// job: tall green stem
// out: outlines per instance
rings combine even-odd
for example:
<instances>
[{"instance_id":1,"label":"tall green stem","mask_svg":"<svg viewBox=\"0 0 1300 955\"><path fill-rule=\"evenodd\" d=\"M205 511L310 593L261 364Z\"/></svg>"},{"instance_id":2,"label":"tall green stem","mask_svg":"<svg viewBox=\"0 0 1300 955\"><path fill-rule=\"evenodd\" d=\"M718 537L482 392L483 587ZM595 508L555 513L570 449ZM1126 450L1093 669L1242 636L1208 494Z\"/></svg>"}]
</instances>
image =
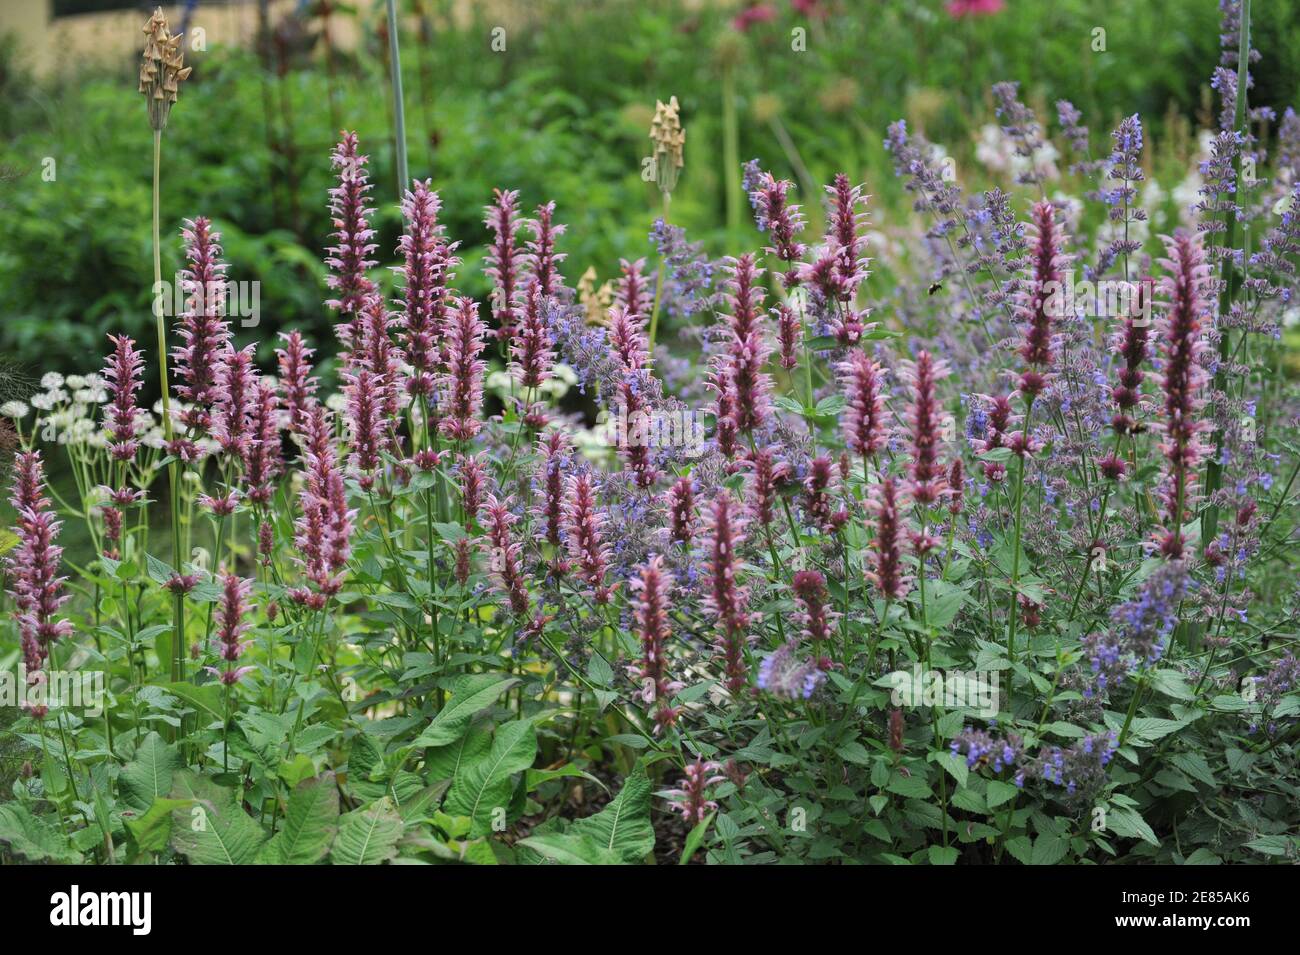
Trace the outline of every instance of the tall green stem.
<instances>
[{"instance_id":1,"label":"tall green stem","mask_svg":"<svg viewBox=\"0 0 1300 955\"><path fill-rule=\"evenodd\" d=\"M398 23L395 0L387 0L387 13L390 68L394 106L395 140L398 187L397 195L400 200L404 192L410 185L408 166L404 108L399 50Z\"/></svg>"},{"instance_id":2,"label":"tall green stem","mask_svg":"<svg viewBox=\"0 0 1300 955\"><path fill-rule=\"evenodd\" d=\"M154 130L152 201L152 230L154 285L154 300L164 436L170 450L174 438L170 400L161 265L160 214L160 167L162 130ZM172 559L176 572L180 574L183 551L181 540L179 462L173 458L168 465L169 490L173 552ZM173 654L171 666L172 681L184 680L184 595L178 590L173 599Z\"/></svg>"}]
</instances>

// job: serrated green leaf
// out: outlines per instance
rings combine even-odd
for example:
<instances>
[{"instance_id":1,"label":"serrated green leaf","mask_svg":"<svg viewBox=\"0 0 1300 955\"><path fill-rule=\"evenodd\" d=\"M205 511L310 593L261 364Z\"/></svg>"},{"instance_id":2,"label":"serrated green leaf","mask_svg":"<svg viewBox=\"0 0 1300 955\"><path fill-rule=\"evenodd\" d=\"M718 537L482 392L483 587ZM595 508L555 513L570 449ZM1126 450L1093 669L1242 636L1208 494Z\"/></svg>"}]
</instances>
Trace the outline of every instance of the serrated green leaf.
<instances>
[{"instance_id":1,"label":"serrated green leaf","mask_svg":"<svg viewBox=\"0 0 1300 955\"><path fill-rule=\"evenodd\" d=\"M394 858L397 853L396 845L403 832L403 822L389 799L385 798L369 806L347 813L341 817L337 833L330 851L330 862L337 865L377 865Z\"/></svg>"},{"instance_id":2,"label":"serrated green leaf","mask_svg":"<svg viewBox=\"0 0 1300 955\"><path fill-rule=\"evenodd\" d=\"M531 721L519 720L503 724L495 731L491 747L486 756L471 763L463 763L453 782L444 805L445 812L467 816L472 820L471 837L484 836L493 830L494 814L507 810L513 791L511 776L529 768L535 759L537 746L535 727Z\"/></svg>"},{"instance_id":3,"label":"serrated green leaf","mask_svg":"<svg viewBox=\"0 0 1300 955\"><path fill-rule=\"evenodd\" d=\"M502 678L499 674L487 673L460 677L452 687L451 696L444 708L414 742L416 747L431 747L447 745L456 741L476 714L492 704L499 696L520 681L516 678Z\"/></svg>"},{"instance_id":4,"label":"serrated green leaf","mask_svg":"<svg viewBox=\"0 0 1300 955\"><path fill-rule=\"evenodd\" d=\"M639 764L626 779L618 795L600 812L593 816L575 820L570 831L588 835L599 845L617 855L622 862L636 863L654 850L655 834L650 819L651 794L652 788L643 765Z\"/></svg>"},{"instance_id":5,"label":"serrated green leaf","mask_svg":"<svg viewBox=\"0 0 1300 955\"><path fill-rule=\"evenodd\" d=\"M192 864L248 864L253 862L265 838L262 828L241 809L233 792L204 777L188 772L175 773L172 798L188 802L187 807L173 809L171 845L178 853L185 855Z\"/></svg>"},{"instance_id":6,"label":"serrated green leaf","mask_svg":"<svg viewBox=\"0 0 1300 955\"><path fill-rule=\"evenodd\" d=\"M333 774L326 774L319 778L303 780L289 798L283 827L270 842L268 851L279 864L306 865L315 864L327 856L338 829L339 809L338 791Z\"/></svg>"},{"instance_id":7,"label":"serrated green leaf","mask_svg":"<svg viewBox=\"0 0 1300 955\"><path fill-rule=\"evenodd\" d=\"M150 732L137 749L133 760L123 767L119 780L119 785L122 797L127 806L141 813L147 813L158 799L165 797L172 791L173 774L181 765L179 758L173 748L164 742L157 732Z\"/></svg>"}]
</instances>

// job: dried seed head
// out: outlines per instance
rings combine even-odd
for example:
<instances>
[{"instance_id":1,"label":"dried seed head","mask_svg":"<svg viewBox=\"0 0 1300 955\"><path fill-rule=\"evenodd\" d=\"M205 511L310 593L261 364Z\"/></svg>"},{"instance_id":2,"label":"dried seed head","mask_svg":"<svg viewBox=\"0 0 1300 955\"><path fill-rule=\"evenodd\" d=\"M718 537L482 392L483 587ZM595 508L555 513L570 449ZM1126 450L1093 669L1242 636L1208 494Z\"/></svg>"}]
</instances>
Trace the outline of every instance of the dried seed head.
<instances>
[{"instance_id":1,"label":"dried seed head","mask_svg":"<svg viewBox=\"0 0 1300 955\"><path fill-rule=\"evenodd\" d=\"M183 66L182 35L170 35L166 18L159 6L143 28L146 38L140 74L139 92L146 96L151 128L157 131L164 130L172 106L178 99L179 84L189 77L192 68Z\"/></svg>"},{"instance_id":2,"label":"dried seed head","mask_svg":"<svg viewBox=\"0 0 1300 955\"><path fill-rule=\"evenodd\" d=\"M678 101L674 95L667 105L658 100L649 136L654 143L655 168L657 185L664 194L671 193L675 187L679 173L684 164L683 151L685 140L685 131L680 122Z\"/></svg>"}]
</instances>

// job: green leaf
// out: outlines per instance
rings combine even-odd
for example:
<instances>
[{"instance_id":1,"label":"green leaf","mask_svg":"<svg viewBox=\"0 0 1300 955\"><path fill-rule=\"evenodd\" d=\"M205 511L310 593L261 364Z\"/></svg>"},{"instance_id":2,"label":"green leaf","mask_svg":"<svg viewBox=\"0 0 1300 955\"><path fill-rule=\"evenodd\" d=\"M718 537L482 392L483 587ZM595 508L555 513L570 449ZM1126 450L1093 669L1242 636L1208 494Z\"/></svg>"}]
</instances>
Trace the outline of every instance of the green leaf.
<instances>
[{"instance_id":1,"label":"green leaf","mask_svg":"<svg viewBox=\"0 0 1300 955\"><path fill-rule=\"evenodd\" d=\"M1112 808L1107 815L1106 822L1107 828L1112 832L1122 837L1137 838L1141 839L1156 847L1160 847L1160 842L1151 828L1138 812L1130 808Z\"/></svg>"},{"instance_id":2,"label":"green leaf","mask_svg":"<svg viewBox=\"0 0 1300 955\"><path fill-rule=\"evenodd\" d=\"M1051 834L1040 834L1034 841L1030 857L1029 865L1053 865L1059 862L1064 856L1068 847L1068 840L1062 836Z\"/></svg>"},{"instance_id":3,"label":"green leaf","mask_svg":"<svg viewBox=\"0 0 1300 955\"><path fill-rule=\"evenodd\" d=\"M179 698L192 708L206 713L217 721L225 721L225 702L221 687L215 684L207 684L202 686L181 682L161 684L161 688L170 694Z\"/></svg>"},{"instance_id":4,"label":"green leaf","mask_svg":"<svg viewBox=\"0 0 1300 955\"><path fill-rule=\"evenodd\" d=\"M187 771L176 773L172 797L187 802L186 807L173 809L171 845L177 852L187 857L192 864L249 864L253 862L264 839L263 829L241 809L233 792L202 776Z\"/></svg>"},{"instance_id":5,"label":"green leaf","mask_svg":"<svg viewBox=\"0 0 1300 955\"><path fill-rule=\"evenodd\" d=\"M871 753L859 742L852 740L837 748L836 753L847 762L865 766L872 764Z\"/></svg>"},{"instance_id":6,"label":"green leaf","mask_svg":"<svg viewBox=\"0 0 1300 955\"><path fill-rule=\"evenodd\" d=\"M134 759L123 767L119 780L122 797L127 806L142 813L148 812L157 800L168 795L172 789L173 773L182 766L175 750L164 742L157 732L150 732L137 748Z\"/></svg>"},{"instance_id":7,"label":"green leaf","mask_svg":"<svg viewBox=\"0 0 1300 955\"><path fill-rule=\"evenodd\" d=\"M403 832L403 823L389 799L385 798L369 806L343 815L330 854L330 863L338 865L376 865L391 859L397 855L396 845Z\"/></svg>"},{"instance_id":8,"label":"green leaf","mask_svg":"<svg viewBox=\"0 0 1300 955\"><path fill-rule=\"evenodd\" d=\"M570 833L547 833L533 836L520 840L518 844L529 848L551 862L567 865L602 865L617 864L622 861L618 855L604 848L589 836Z\"/></svg>"},{"instance_id":9,"label":"green leaf","mask_svg":"<svg viewBox=\"0 0 1300 955\"><path fill-rule=\"evenodd\" d=\"M278 864L307 865L317 863L327 855L338 829L339 809L338 791L333 774L326 774L320 778L304 780L289 798L283 829L268 844L268 854Z\"/></svg>"},{"instance_id":10,"label":"green leaf","mask_svg":"<svg viewBox=\"0 0 1300 955\"><path fill-rule=\"evenodd\" d=\"M638 862L654 850L655 834L650 819L651 795L652 788L643 765L638 764L633 773L626 778L618 796L596 815L577 820L572 824L571 831L589 836L603 848L613 852L624 862L631 863Z\"/></svg>"},{"instance_id":11,"label":"green leaf","mask_svg":"<svg viewBox=\"0 0 1300 955\"><path fill-rule=\"evenodd\" d=\"M452 696L444 708L414 742L416 747L433 747L446 745L456 741L476 714L490 705L503 693L520 681L515 678L501 678L500 674L487 673L461 677L453 685L451 690Z\"/></svg>"},{"instance_id":12,"label":"green leaf","mask_svg":"<svg viewBox=\"0 0 1300 955\"><path fill-rule=\"evenodd\" d=\"M906 797L923 799L932 796L932 791L923 777L915 775L907 776L895 774L886 787L887 791Z\"/></svg>"},{"instance_id":13,"label":"green leaf","mask_svg":"<svg viewBox=\"0 0 1300 955\"><path fill-rule=\"evenodd\" d=\"M470 817L473 822L470 834L474 837L485 835L493 830L494 812L507 811L513 791L511 776L529 768L535 759L537 746L535 727L531 721L509 721L496 729L491 748L486 756L472 763L462 763L444 805L444 812Z\"/></svg>"},{"instance_id":14,"label":"green leaf","mask_svg":"<svg viewBox=\"0 0 1300 955\"><path fill-rule=\"evenodd\" d=\"M959 850L955 847L946 847L935 845L929 847L928 852L931 865L952 865L956 864L959 854Z\"/></svg>"},{"instance_id":15,"label":"green leaf","mask_svg":"<svg viewBox=\"0 0 1300 955\"><path fill-rule=\"evenodd\" d=\"M703 843L712 822L717 812L712 810L705 818L692 829L688 835L678 865L687 865Z\"/></svg>"},{"instance_id":16,"label":"green leaf","mask_svg":"<svg viewBox=\"0 0 1300 955\"><path fill-rule=\"evenodd\" d=\"M63 864L81 863L81 855L72 848L65 837L53 826L33 814L21 803L0 804L0 842L8 845L13 852L33 862L48 861Z\"/></svg>"},{"instance_id":17,"label":"green leaf","mask_svg":"<svg viewBox=\"0 0 1300 955\"><path fill-rule=\"evenodd\" d=\"M155 800L146 812L137 818L125 818L124 822L128 831L140 849L145 852L155 853L162 852L166 847L170 839L172 828L172 814L175 810L192 806L191 801L166 798L160 798Z\"/></svg>"},{"instance_id":18,"label":"green leaf","mask_svg":"<svg viewBox=\"0 0 1300 955\"><path fill-rule=\"evenodd\" d=\"M1017 796L1020 790L1014 785L997 780L992 780L988 783L987 796L987 805L991 810Z\"/></svg>"}]
</instances>

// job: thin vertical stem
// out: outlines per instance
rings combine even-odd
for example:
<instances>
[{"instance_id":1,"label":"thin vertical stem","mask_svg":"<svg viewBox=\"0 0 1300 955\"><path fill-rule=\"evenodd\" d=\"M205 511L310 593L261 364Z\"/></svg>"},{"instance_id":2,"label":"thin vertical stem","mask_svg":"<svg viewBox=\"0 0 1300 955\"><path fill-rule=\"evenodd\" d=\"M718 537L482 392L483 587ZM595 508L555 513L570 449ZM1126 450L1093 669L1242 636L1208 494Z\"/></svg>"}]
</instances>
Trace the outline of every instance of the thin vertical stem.
<instances>
[{"instance_id":1,"label":"thin vertical stem","mask_svg":"<svg viewBox=\"0 0 1300 955\"><path fill-rule=\"evenodd\" d=\"M410 184L408 165L402 82L399 51L398 24L395 0L387 0L387 10L390 69L394 108L396 159L398 182L397 193L399 200Z\"/></svg>"}]
</instances>

